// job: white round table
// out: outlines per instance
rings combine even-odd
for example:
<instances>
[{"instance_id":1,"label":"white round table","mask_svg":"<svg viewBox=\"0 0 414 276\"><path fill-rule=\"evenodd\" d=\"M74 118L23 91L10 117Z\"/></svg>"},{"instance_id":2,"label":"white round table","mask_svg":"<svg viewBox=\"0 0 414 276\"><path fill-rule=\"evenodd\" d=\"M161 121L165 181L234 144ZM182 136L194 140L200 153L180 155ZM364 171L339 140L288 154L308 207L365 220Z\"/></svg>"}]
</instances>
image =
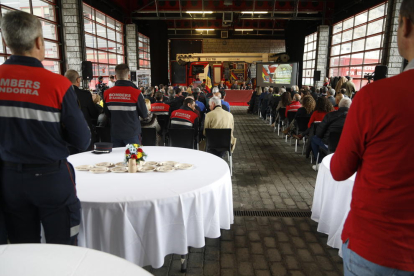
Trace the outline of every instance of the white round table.
<instances>
[{"instance_id":1,"label":"white round table","mask_svg":"<svg viewBox=\"0 0 414 276\"><path fill-rule=\"evenodd\" d=\"M153 275L138 266L125 260L109 254L85 248L73 246L49 244L15 244L13 245L4 245L0 246L0 275L5 276L53 276L60 275L83 276L111 276L115 275L132 276L148 276Z\"/></svg>"},{"instance_id":2,"label":"white round table","mask_svg":"<svg viewBox=\"0 0 414 276\"><path fill-rule=\"evenodd\" d=\"M350 209L350 205L352 197L352 192L356 174L355 174L345 181L335 181L332 176L330 170L330 164L333 154L324 157L319 167L315 188L312 209L312 214L311 219L318 222L318 226L317 231L328 235L328 239L327 244L332 247L339 249L339 255L342 256L342 244L341 235L343 228L345 222Z\"/></svg>"},{"instance_id":3,"label":"white round table","mask_svg":"<svg viewBox=\"0 0 414 276\"><path fill-rule=\"evenodd\" d=\"M194 168L189 170L178 170L167 173L158 172L140 173L115 173L97 174L81 171L76 172L77 193L82 205L82 218L79 236L79 245L85 247L99 250L116 255L141 266L150 265L156 269L163 265L165 256L172 253L179 254L187 254L189 246L199 248L205 246L205 237L216 238L220 236L220 229L229 229L234 220L233 213L232 185L229 167L224 160L206 152L181 148L165 147L143 147L144 151L148 154L147 161L175 161L194 164ZM91 165L101 162L123 162L125 148L115 148L112 153L98 155L88 152L70 156L68 159L75 167L79 165Z\"/></svg>"}]
</instances>

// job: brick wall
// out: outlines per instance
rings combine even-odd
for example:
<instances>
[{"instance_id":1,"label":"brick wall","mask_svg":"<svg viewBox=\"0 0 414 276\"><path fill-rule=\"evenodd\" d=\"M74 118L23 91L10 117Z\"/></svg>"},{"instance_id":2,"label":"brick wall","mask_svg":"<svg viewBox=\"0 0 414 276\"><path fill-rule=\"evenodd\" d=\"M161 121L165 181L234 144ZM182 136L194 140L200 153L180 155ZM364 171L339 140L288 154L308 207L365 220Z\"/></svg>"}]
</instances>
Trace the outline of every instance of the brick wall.
<instances>
[{"instance_id":1,"label":"brick wall","mask_svg":"<svg viewBox=\"0 0 414 276\"><path fill-rule=\"evenodd\" d=\"M388 45L385 45L388 50L388 59L385 63L388 67L388 77L395 76L403 71L403 59L400 55L398 49L397 40L398 22L401 3L402 3L402 0L395 0L393 8L392 6L393 13L391 21L391 28L390 39Z\"/></svg>"},{"instance_id":2,"label":"brick wall","mask_svg":"<svg viewBox=\"0 0 414 276\"><path fill-rule=\"evenodd\" d=\"M79 18L79 10L82 9L82 6L79 7L77 0L62 0L63 29L64 35L64 41L66 56L67 63L66 64L66 69L72 69L77 71L81 74L81 66L83 54L84 50L80 42L84 40L81 39L81 24L83 24L83 18Z\"/></svg>"},{"instance_id":3,"label":"brick wall","mask_svg":"<svg viewBox=\"0 0 414 276\"><path fill-rule=\"evenodd\" d=\"M127 58L127 64L129 67L131 71L137 71L138 65L138 59L137 34L137 28L135 24L127 24L126 27L126 39L127 55L126 60ZM138 85L138 81L134 83Z\"/></svg>"},{"instance_id":4,"label":"brick wall","mask_svg":"<svg viewBox=\"0 0 414 276\"><path fill-rule=\"evenodd\" d=\"M315 62L316 66L315 70L317 71L321 71L321 76L320 81L316 81L315 84L316 87L320 87L323 86L324 79L325 79L328 66L328 54L329 30L329 26L327 25L320 25L322 26L318 26L317 43L316 55L316 59Z\"/></svg>"}]
</instances>

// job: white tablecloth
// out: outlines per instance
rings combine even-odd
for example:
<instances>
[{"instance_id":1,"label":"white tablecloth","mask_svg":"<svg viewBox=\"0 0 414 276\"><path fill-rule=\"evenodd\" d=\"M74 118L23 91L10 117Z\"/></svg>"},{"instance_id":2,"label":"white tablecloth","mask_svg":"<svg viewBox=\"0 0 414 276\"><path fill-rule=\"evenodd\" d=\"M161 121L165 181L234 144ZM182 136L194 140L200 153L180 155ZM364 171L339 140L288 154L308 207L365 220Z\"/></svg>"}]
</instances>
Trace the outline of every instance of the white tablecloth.
<instances>
[{"instance_id":1,"label":"white tablecloth","mask_svg":"<svg viewBox=\"0 0 414 276\"><path fill-rule=\"evenodd\" d=\"M164 262L164 256L172 253L179 254L187 254L189 246L199 248L205 246L205 237L216 238L220 236L220 229L230 229L233 219L232 185L229 167L224 160L208 153L195 150L169 147L144 147L144 151L148 154L147 161L176 161L194 164L194 168L190 170L179 170L169 173L156 172L144 173L118 173L96 174L80 171L76 172L76 177L78 196L82 204L82 219L79 237L79 245L117 255L140 266L151 265L155 268L161 267ZM79 165L90 165L102 162L123 162L125 148L117 148L110 154L95 155L89 152L70 156L69 160L75 167Z\"/></svg>"},{"instance_id":2,"label":"white tablecloth","mask_svg":"<svg viewBox=\"0 0 414 276\"><path fill-rule=\"evenodd\" d=\"M49 244L16 244L12 245L6 245L0 246L0 276L53 276L61 275L80 276L112 276L116 275L131 276L148 276L152 275L140 267L125 260L112 255L94 250L74 246L70 246Z\"/></svg>"},{"instance_id":3,"label":"white tablecloth","mask_svg":"<svg viewBox=\"0 0 414 276\"><path fill-rule=\"evenodd\" d=\"M333 179L330 170L330 162L333 154L332 154L325 157L320 164L316 182L312 210L312 214L311 218L318 223L317 231L328 235L328 240L327 244L332 247L339 249L339 255L342 256L341 249L342 245L341 236L342 230L349 211L352 197L352 191L355 179L355 174L348 179L347 180L338 182Z\"/></svg>"}]
</instances>

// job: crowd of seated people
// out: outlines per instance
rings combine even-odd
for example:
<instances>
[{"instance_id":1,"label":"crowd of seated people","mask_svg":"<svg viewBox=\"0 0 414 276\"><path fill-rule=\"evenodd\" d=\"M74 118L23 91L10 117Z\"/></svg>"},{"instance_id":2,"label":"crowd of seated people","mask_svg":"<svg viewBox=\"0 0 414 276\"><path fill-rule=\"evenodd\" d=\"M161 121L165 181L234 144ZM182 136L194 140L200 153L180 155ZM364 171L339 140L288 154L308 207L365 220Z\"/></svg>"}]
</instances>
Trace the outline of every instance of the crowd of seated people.
<instances>
[{"instance_id":1,"label":"crowd of seated people","mask_svg":"<svg viewBox=\"0 0 414 276\"><path fill-rule=\"evenodd\" d=\"M281 132L284 134L300 141L305 137L309 138L306 141L307 157L312 153L315 161L320 149L328 149L329 137L329 133L333 131L340 132L344 124L348 110L352 102L351 98L355 95L355 87L352 82L352 78L346 77L336 78L335 83L327 79L322 87L316 87L304 85L299 89L296 85L289 87L257 87L252 95L247 112L250 114L259 114L264 121L271 117L270 125L274 128L276 124L282 124L287 127ZM301 130L298 125L299 118L301 118L302 126ZM317 164L312 167L317 170ZM323 159L318 158L318 163ZM307 129L305 124L307 121Z\"/></svg>"}]
</instances>

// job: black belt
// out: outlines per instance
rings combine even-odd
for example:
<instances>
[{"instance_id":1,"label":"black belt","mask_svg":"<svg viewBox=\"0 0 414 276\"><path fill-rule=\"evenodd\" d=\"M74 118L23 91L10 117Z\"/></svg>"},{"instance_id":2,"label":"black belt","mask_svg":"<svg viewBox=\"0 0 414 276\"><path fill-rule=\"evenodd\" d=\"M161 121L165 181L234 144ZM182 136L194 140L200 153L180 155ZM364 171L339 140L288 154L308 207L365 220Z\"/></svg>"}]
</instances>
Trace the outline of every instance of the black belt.
<instances>
[{"instance_id":1,"label":"black belt","mask_svg":"<svg viewBox=\"0 0 414 276\"><path fill-rule=\"evenodd\" d=\"M42 164L26 164L3 161L0 161L0 166L15 168L20 168L24 169L33 168L44 168L59 167L62 162L62 161L66 161L64 160L59 160L57 161L52 163Z\"/></svg>"}]
</instances>

